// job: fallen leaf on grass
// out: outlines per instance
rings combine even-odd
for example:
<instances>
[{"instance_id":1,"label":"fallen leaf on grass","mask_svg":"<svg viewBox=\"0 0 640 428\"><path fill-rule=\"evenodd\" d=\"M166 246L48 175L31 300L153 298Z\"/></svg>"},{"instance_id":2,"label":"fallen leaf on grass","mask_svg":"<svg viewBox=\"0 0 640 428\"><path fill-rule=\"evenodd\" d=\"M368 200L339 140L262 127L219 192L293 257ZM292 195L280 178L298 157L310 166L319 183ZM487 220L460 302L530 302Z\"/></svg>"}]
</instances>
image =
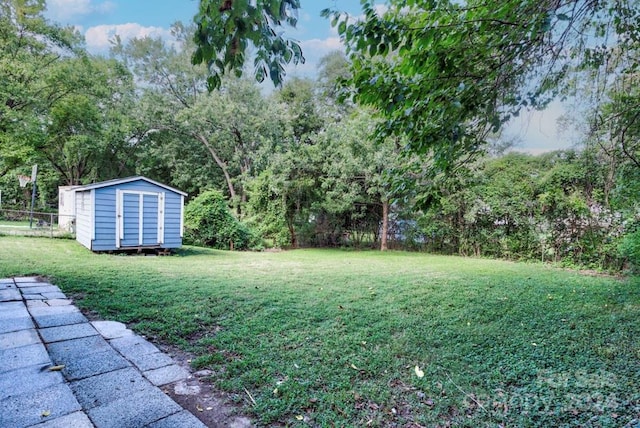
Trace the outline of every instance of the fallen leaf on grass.
<instances>
[{"instance_id":1,"label":"fallen leaf on grass","mask_svg":"<svg viewBox=\"0 0 640 428\"><path fill-rule=\"evenodd\" d=\"M300 421L301 421L305 418L301 415L297 415L295 418Z\"/></svg>"},{"instance_id":2,"label":"fallen leaf on grass","mask_svg":"<svg viewBox=\"0 0 640 428\"><path fill-rule=\"evenodd\" d=\"M350 367L355 370L361 370L356 366L354 365L356 364L351 364Z\"/></svg>"},{"instance_id":3,"label":"fallen leaf on grass","mask_svg":"<svg viewBox=\"0 0 640 428\"><path fill-rule=\"evenodd\" d=\"M424 376L424 372L420 369L418 365L416 365L414 369L415 373L418 378L423 378Z\"/></svg>"}]
</instances>

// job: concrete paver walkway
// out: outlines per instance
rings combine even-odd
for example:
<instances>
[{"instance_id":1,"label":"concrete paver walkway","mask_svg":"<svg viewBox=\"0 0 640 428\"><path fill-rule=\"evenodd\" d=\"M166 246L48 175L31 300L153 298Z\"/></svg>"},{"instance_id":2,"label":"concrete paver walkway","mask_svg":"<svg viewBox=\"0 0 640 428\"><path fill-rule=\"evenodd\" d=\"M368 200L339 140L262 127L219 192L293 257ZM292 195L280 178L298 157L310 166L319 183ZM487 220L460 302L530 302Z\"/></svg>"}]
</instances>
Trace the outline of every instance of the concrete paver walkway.
<instances>
[{"instance_id":1,"label":"concrete paver walkway","mask_svg":"<svg viewBox=\"0 0 640 428\"><path fill-rule=\"evenodd\" d=\"M166 395L159 387L186 379L189 375L188 371L174 363L170 357L120 323L108 321L89 322L56 286L33 277L0 279L0 427L84 428L93 427L207 428L202 422Z\"/></svg>"}]
</instances>

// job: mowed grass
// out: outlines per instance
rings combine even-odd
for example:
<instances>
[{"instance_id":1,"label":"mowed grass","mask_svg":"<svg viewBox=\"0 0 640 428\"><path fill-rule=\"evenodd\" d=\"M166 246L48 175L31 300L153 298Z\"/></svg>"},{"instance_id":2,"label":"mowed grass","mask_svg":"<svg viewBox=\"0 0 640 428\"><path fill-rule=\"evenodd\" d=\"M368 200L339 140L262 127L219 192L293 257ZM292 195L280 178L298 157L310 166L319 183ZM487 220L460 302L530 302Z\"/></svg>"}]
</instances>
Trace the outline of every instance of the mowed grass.
<instances>
[{"instance_id":1,"label":"mowed grass","mask_svg":"<svg viewBox=\"0 0 640 428\"><path fill-rule=\"evenodd\" d=\"M33 238L0 237L0 276L44 274L76 299L79 305L107 319L118 320L158 342L173 343L197 355L193 365L214 370L211 381L230 394L259 425L316 426L635 426L640 418L640 280L590 276L537 265L398 252L360 252L333 250L304 250L274 253L234 253L187 247L171 257L147 257L92 254L74 241Z\"/></svg>"}]
</instances>

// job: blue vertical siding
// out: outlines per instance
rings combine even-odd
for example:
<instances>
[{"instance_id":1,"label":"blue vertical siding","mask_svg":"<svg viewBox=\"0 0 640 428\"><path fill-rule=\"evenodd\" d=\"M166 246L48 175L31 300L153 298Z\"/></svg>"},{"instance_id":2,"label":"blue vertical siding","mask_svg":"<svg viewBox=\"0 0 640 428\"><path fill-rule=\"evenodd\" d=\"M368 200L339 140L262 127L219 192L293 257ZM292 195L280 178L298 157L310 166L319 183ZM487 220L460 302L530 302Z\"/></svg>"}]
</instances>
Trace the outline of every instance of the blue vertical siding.
<instances>
[{"instance_id":1,"label":"blue vertical siding","mask_svg":"<svg viewBox=\"0 0 640 428\"><path fill-rule=\"evenodd\" d=\"M121 241L121 246L125 247L130 246L139 246L140 220L140 210L139 195L137 194L123 193L123 237Z\"/></svg>"},{"instance_id":2,"label":"blue vertical siding","mask_svg":"<svg viewBox=\"0 0 640 428\"><path fill-rule=\"evenodd\" d=\"M143 235L142 237L143 245L158 245L160 242L158 234L158 225L159 217L158 213L159 203L159 195L149 195L145 194L143 197L143 211L144 215L143 226Z\"/></svg>"}]
</instances>

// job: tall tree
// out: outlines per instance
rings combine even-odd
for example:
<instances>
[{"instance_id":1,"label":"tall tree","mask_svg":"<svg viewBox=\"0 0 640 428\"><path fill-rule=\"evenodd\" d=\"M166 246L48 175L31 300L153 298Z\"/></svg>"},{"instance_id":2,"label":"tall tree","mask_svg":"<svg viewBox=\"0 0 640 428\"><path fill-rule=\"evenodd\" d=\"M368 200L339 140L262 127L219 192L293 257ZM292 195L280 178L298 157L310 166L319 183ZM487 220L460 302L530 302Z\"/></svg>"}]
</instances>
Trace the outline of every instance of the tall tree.
<instances>
[{"instance_id":1,"label":"tall tree","mask_svg":"<svg viewBox=\"0 0 640 428\"><path fill-rule=\"evenodd\" d=\"M0 177L21 164L33 153L33 148L30 144L34 135L39 133L43 122L43 116L50 107L67 94L74 91L74 87L63 83L53 85L47 80L60 59L81 54L79 47L80 37L73 29L60 27L48 22L42 15L45 8L45 0L7 0L0 3L0 82Z\"/></svg>"},{"instance_id":2,"label":"tall tree","mask_svg":"<svg viewBox=\"0 0 640 428\"><path fill-rule=\"evenodd\" d=\"M284 130L281 125L283 112L279 107L268 103L255 83L244 79L226 78L221 91L209 93L206 87L207 71L205 67L191 65L188 60L193 44L191 40L193 29L176 22L172 28L178 47L168 45L159 38L134 39L125 45L118 43L113 52L116 56L121 57L140 81L144 82L141 92L141 115L146 123L148 131L143 138L154 140L159 137L166 141L164 135L168 133L188 144L195 142L205 149L224 181L226 193L239 211L246 198L244 184L245 176L251 171L256 154L260 152L260 147L282 137Z\"/></svg>"},{"instance_id":3,"label":"tall tree","mask_svg":"<svg viewBox=\"0 0 640 428\"><path fill-rule=\"evenodd\" d=\"M79 58L67 58L58 60L44 80L51 86L66 86L74 89L60 98L48 109L39 133L33 133L30 145L35 149L37 157L49 163L59 174L60 182L67 185L74 185L121 176L133 172L133 162L132 151L135 147L132 140L133 134L132 122L128 116L133 94L133 84L130 73L116 61L86 56Z\"/></svg>"}]
</instances>

